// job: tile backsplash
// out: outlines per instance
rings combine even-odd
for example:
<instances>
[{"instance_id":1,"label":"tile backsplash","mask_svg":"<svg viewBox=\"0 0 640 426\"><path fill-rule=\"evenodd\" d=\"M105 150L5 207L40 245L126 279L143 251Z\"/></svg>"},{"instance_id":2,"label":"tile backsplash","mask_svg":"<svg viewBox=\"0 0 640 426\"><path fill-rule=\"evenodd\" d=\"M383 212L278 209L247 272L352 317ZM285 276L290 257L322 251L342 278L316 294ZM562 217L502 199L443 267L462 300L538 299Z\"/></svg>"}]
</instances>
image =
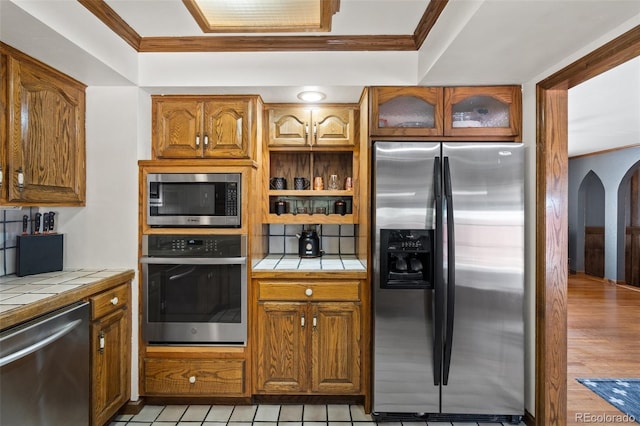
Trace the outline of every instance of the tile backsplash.
<instances>
[{"instance_id":1,"label":"tile backsplash","mask_svg":"<svg viewBox=\"0 0 640 426\"><path fill-rule=\"evenodd\" d=\"M339 254L343 255L352 254L356 254L356 225L317 225L311 228L316 230L320 239L320 249L327 254ZM272 224L269 227L269 254L298 254L298 234L304 229L309 229L303 225L294 225Z\"/></svg>"},{"instance_id":2,"label":"tile backsplash","mask_svg":"<svg viewBox=\"0 0 640 426\"><path fill-rule=\"evenodd\" d=\"M37 208L30 207L24 207L22 208L0 209L0 225L2 232L2 239L0 243L1 258L0 259L0 276L14 274L16 270L16 237L22 233L22 219L24 215L28 215L31 219L37 210Z\"/></svg>"}]
</instances>

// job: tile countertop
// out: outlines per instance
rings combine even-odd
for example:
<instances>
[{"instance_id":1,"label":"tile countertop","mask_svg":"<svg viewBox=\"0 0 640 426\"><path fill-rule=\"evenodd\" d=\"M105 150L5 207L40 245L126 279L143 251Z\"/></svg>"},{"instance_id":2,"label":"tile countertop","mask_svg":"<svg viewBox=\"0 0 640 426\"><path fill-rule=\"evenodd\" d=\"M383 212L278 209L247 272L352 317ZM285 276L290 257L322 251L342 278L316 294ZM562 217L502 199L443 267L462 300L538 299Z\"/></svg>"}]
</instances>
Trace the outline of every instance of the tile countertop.
<instances>
[{"instance_id":1,"label":"tile countertop","mask_svg":"<svg viewBox=\"0 0 640 426\"><path fill-rule=\"evenodd\" d=\"M30 316L37 316L82 299L111 287L115 284L131 280L134 276L134 272L130 269L64 269L66 270L19 277L12 275L0 277L0 328L4 328L24 319L27 309Z\"/></svg>"},{"instance_id":2,"label":"tile countertop","mask_svg":"<svg viewBox=\"0 0 640 426\"><path fill-rule=\"evenodd\" d=\"M253 266L253 271L277 271L282 270L293 271L336 271L347 272L351 271L358 272L366 272L366 267L359 259L354 256L346 256L330 255L314 258L302 258L292 255L268 255Z\"/></svg>"}]
</instances>

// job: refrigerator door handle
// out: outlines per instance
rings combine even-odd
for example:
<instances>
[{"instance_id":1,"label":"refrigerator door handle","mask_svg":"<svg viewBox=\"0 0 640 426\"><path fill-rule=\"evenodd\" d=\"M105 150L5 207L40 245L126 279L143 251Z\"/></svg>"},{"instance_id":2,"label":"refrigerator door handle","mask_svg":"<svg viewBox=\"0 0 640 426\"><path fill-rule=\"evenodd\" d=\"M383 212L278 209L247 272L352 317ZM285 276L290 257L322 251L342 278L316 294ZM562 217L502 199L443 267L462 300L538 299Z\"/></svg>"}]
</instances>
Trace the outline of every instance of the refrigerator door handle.
<instances>
[{"instance_id":1,"label":"refrigerator door handle","mask_svg":"<svg viewBox=\"0 0 640 426\"><path fill-rule=\"evenodd\" d=\"M450 167L448 157L444 157L443 163L444 167L444 196L446 205L447 217L447 284L446 329L444 339L443 385L447 385L448 381L451 361L454 321L455 293L455 240L454 213L452 190Z\"/></svg>"},{"instance_id":2,"label":"refrigerator door handle","mask_svg":"<svg viewBox=\"0 0 640 426\"><path fill-rule=\"evenodd\" d=\"M435 228L435 257L434 284L435 294L434 321L433 319L434 329L433 362L434 385L439 387L442 375L443 330L443 315L444 301L443 278L443 269L442 224L443 220L442 197L442 176L441 159L437 155L434 162L434 174L433 178L434 186L435 210L435 219L436 224Z\"/></svg>"}]
</instances>

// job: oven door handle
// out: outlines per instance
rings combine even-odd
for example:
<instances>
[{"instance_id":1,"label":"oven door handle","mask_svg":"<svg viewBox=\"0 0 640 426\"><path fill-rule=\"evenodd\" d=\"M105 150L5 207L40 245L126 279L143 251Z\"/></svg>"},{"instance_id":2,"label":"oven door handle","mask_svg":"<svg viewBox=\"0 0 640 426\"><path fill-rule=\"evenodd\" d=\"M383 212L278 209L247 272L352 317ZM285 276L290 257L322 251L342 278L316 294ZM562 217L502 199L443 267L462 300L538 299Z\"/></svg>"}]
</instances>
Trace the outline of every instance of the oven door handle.
<instances>
[{"instance_id":1,"label":"oven door handle","mask_svg":"<svg viewBox=\"0 0 640 426\"><path fill-rule=\"evenodd\" d=\"M186 265L184 264L193 265L245 265L247 261L246 257L215 258L191 258L169 257L154 257L144 256L140 258L140 262L144 264L167 264Z\"/></svg>"}]
</instances>

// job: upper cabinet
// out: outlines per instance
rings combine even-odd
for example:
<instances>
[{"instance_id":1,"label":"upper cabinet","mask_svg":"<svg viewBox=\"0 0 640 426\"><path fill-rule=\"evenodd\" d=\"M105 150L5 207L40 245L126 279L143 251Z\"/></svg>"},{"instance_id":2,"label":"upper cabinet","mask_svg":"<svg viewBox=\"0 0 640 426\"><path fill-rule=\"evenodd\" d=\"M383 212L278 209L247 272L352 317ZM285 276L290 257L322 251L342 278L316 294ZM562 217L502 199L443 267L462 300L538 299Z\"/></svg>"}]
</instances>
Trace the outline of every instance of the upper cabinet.
<instances>
[{"instance_id":1,"label":"upper cabinet","mask_svg":"<svg viewBox=\"0 0 640 426\"><path fill-rule=\"evenodd\" d=\"M355 107L336 105L338 106L325 106L314 108L297 106L273 108L269 110L269 146L305 147L312 146L353 146L355 142Z\"/></svg>"},{"instance_id":2,"label":"upper cabinet","mask_svg":"<svg viewBox=\"0 0 640 426\"><path fill-rule=\"evenodd\" d=\"M267 104L265 116L268 121L268 129L265 133L268 141L263 150L263 182L264 188L263 223L287 223L352 224L358 222L361 171L364 167L360 154L359 131L355 130L359 123L360 117L358 104L336 104L313 107L291 104Z\"/></svg>"},{"instance_id":3,"label":"upper cabinet","mask_svg":"<svg viewBox=\"0 0 640 426\"><path fill-rule=\"evenodd\" d=\"M3 141L0 157L1 176L0 197L2 204L12 205L65 206L82 206L85 202L85 88L83 84L0 42L0 53L1 71L0 75L1 113L0 129Z\"/></svg>"},{"instance_id":4,"label":"upper cabinet","mask_svg":"<svg viewBox=\"0 0 640 426\"><path fill-rule=\"evenodd\" d=\"M438 87L374 87L371 91L371 134L383 136L406 136L443 135L443 89Z\"/></svg>"},{"instance_id":5,"label":"upper cabinet","mask_svg":"<svg viewBox=\"0 0 640 426\"><path fill-rule=\"evenodd\" d=\"M370 106L370 134L374 137L452 137L457 139L482 140L508 140L519 141L521 137L522 109L521 90L520 86L433 87L386 87L371 87Z\"/></svg>"},{"instance_id":6,"label":"upper cabinet","mask_svg":"<svg viewBox=\"0 0 640 426\"><path fill-rule=\"evenodd\" d=\"M495 136L520 137L522 119L521 90L519 86L488 86L484 87L445 87L445 111L444 134L448 136Z\"/></svg>"},{"instance_id":7,"label":"upper cabinet","mask_svg":"<svg viewBox=\"0 0 640 426\"><path fill-rule=\"evenodd\" d=\"M255 157L256 143L256 120L260 101L258 96L246 95L248 96L152 96L152 154L154 159L173 158L217 158L250 159Z\"/></svg>"}]
</instances>

